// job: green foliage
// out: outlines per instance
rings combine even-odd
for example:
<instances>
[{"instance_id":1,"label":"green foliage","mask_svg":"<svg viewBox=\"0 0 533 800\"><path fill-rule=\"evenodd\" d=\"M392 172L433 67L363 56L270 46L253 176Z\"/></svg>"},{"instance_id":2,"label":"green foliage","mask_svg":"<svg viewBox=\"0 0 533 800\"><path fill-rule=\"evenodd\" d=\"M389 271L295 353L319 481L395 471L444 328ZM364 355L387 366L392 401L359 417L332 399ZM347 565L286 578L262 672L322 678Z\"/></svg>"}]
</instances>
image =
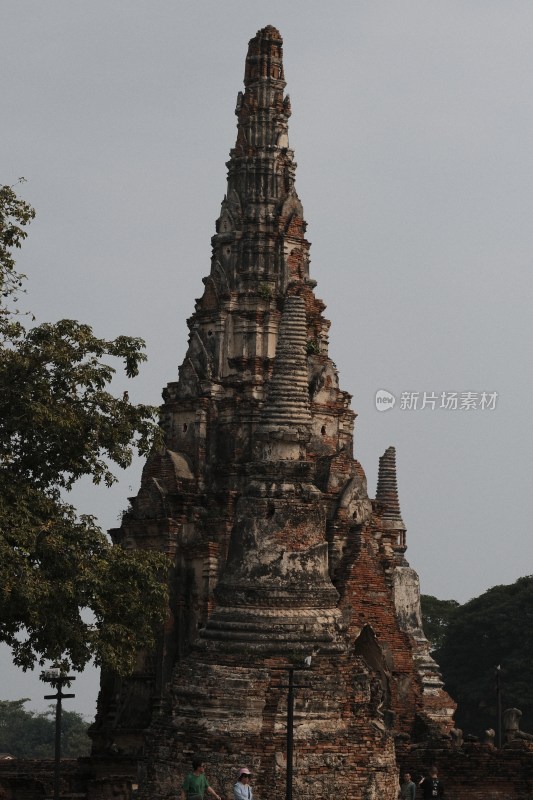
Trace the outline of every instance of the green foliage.
<instances>
[{"instance_id":1,"label":"green foliage","mask_svg":"<svg viewBox=\"0 0 533 800\"><path fill-rule=\"evenodd\" d=\"M523 711L522 726L525 731L533 732L533 685L531 681L531 666L533 658L533 575L518 579L514 584L493 587L483 594L456 609L447 627L441 647L434 654L441 668L447 690L458 703L456 722L464 731L479 734L488 727L496 728L496 699L495 666L501 665L502 708L516 707Z\"/></svg>"},{"instance_id":2,"label":"green foliage","mask_svg":"<svg viewBox=\"0 0 533 800\"><path fill-rule=\"evenodd\" d=\"M50 759L54 757L55 737L55 712L51 707L50 711L38 713L22 708L28 700L25 698L15 701L0 700L0 751L9 753L18 758L43 758ZM61 747L63 758L75 758L88 755L90 750L90 740L87 734L88 724L79 713L63 709L61 729L62 733Z\"/></svg>"},{"instance_id":3,"label":"green foliage","mask_svg":"<svg viewBox=\"0 0 533 800\"><path fill-rule=\"evenodd\" d=\"M319 353L319 346L318 341L315 337L315 339L311 339L307 340L306 347L306 351L308 355L315 355Z\"/></svg>"},{"instance_id":4,"label":"green foliage","mask_svg":"<svg viewBox=\"0 0 533 800\"><path fill-rule=\"evenodd\" d=\"M15 272L15 261L12 252L13 248L20 248L27 235L25 228L35 216L35 210L26 202L18 198L12 186L0 186L0 284L1 294L4 299L16 293L22 286L22 276ZM19 182L24 182L24 178L20 178Z\"/></svg>"},{"instance_id":5,"label":"green foliage","mask_svg":"<svg viewBox=\"0 0 533 800\"><path fill-rule=\"evenodd\" d=\"M81 476L90 476L95 483L112 484L116 479L110 464L123 468L130 464L135 450L146 455L157 437L156 412L151 406L130 404L127 393L117 398L107 388L115 373L113 360L122 360L127 377L134 377L145 358L142 339L122 336L110 341L96 337L89 326L68 319L27 329L8 307L20 288L20 277L15 274L11 248L18 247L27 233L21 229L35 216L32 208L16 198L11 187L0 188L0 287L3 300L0 310L0 538L0 639L11 645L15 663L25 669L49 659L81 670L93 657L97 663L124 675L132 670L138 649L151 646L166 609L166 561L160 554L114 548L90 516L78 517L74 508L64 501L64 494ZM83 621L83 610L91 610L94 620L90 626Z\"/></svg>"},{"instance_id":6,"label":"green foliage","mask_svg":"<svg viewBox=\"0 0 533 800\"><path fill-rule=\"evenodd\" d=\"M107 355L123 359L126 374L130 377L137 375L139 363L145 359L142 340L122 336L111 342L94 337L90 327L71 320L62 320L55 324L43 324L26 331L21 324L10 330L9 348L5 337L0 355L0 384L3 388L0 398L0 461L9 465L10 477L31 482L43 491L58 485L68 489L82 475L91 475L95 483L103 481L109 486L115 479L108 465L109 459L123 469L132 462L132 439L141 453L147 453L152 442L154 410L148 406L131 404L126 397L118 398L105 389L115 373L114 368L103 360Z\"/></svg>"},{"instance_id":7,"label":"green foliage","mask_svg":"<svg viewBox=\"0 0 533 800\"><path fill-rule=\"evenodd\" d=\"M441 600L433 596L427 595L421 595L421 608L423 620L423 629L433 651L442 646L448 626L458 608L460 607L458 602L454 600Z\"/></svg>"},{"instance_id":8,"label":"green foliage","mask_svg":"<svg viewBox=\"0 0 533 800\"><path fill-rule=\"evenodd\" d=\"M269 301L272 297L272 290L268 283L261 283L258 288L258 293L263 300Z\"/></svg>"}]
</instances>

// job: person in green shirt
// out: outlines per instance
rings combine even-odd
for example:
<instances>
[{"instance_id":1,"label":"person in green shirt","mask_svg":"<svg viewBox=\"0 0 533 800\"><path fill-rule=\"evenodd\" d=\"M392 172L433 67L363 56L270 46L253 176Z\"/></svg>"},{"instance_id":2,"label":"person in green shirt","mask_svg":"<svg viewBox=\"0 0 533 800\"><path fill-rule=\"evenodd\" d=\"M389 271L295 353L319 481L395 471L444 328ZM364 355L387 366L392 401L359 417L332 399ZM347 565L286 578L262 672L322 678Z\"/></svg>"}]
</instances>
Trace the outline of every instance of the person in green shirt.
<instances>
[{"instance_id":1,"label":"person in green shirt","mask_svg":"<svg viewBox=\"0 0 533 800\"><path fill-rule=\"evenodd\" d=\"M193 771L188 774L182 783L181 792L181 800L202 800L207 792L217 800L221 800L221 798L210 785L205 774L205 766L202 760L195 758L192 762Z\"/></svg>"}]
</instances>

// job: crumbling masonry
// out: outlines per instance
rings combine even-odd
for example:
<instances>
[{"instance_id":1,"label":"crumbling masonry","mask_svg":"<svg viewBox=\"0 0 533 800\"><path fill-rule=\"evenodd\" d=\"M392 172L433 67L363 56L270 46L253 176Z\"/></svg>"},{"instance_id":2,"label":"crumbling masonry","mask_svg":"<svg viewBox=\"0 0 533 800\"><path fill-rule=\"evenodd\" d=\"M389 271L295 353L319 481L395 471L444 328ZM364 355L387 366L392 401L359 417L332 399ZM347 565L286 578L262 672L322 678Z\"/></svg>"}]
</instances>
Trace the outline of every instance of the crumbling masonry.
<instances>
[{"instance_id":1,"label":"crumbling masonry","mask_svg":"<svg viewBox=\"0 0 533 800\"><path fill-rule=\"evenodd\" d=\"M310 669L296 673L294 788L298 798L397 798L396 743L448 735L455 705L446 694L421 627L418 578L405 559L406 533L398 500L394 447L381 456L376 500L369 499L364 471L353 455L354 414L328 351L328 322L309 273L309 251L302 205L295 189L296 165L287 134L291 105L285 90L281 34L269 25L249 42L243 91L237 97L238 136L228 162L228 184L212 243L211 268L189 324L189 346L177 380L163 392L164 447L147 460L140 489L113 540L125 548L154 548L169 555L170 610L155 653L140 654L137 672L126 681L103 675L97 718L92 730L96 775L91 794L96 798L112 761L115 774L135 775L141 767L141 796L160 799L174 793L193 753L207 758L212 782L226 793L243 763L253 770L257 796L278 800L285 795L286 669L312 655Z\"/></svg>"}]
</instances>

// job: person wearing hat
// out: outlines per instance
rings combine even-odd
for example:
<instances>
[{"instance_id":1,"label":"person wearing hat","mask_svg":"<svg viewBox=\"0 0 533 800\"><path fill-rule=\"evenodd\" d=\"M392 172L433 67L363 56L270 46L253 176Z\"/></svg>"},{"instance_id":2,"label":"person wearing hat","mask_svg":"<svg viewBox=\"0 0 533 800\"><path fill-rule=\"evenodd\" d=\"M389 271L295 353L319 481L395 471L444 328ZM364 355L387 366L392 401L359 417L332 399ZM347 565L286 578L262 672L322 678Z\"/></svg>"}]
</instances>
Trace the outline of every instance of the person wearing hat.
<instances>
[{"instance_id":1,"label":"person wearing hat","mask_svg":"<svg viewBox=\"0 0 533 800\"><path fill-rule=\"evenodd\" d=\"M251 772L245 766L239 770L237 781L234 786L234 800L253 800L253 792L250 784Z\"/></svg>"}]
</instances>

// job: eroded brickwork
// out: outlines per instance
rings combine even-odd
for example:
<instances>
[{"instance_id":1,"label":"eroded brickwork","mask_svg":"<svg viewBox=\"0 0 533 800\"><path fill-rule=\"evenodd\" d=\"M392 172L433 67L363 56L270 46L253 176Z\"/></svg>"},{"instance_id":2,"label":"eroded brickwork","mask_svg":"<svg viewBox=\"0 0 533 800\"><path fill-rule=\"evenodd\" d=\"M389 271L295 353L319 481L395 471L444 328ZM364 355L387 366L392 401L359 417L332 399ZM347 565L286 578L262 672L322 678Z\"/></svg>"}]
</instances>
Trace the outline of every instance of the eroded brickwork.
<instances>
[{"instance_id":1,"label":"eroded brickwork","mask_svg":"<svg viewBox=\"0 0 533 800\"><path fill-rule=\"evenodd\" d=\"M212 243L211 270L189 323L189 346L177 380L165 388L163 411L165 445L147 460L140 489L113 538L121 547L156 548L169 555L171 600L168 619L155 652L140 655L137 673L126 682L104 675L93 736L95 772L115 754L134 768L143 765L143 797L161 798L173 793L194 752L206 757L220 789L229 790L237 766L245 762L254 770L257 795L279 800L285 792L286 669L312 654L311 668L297 673L301 686L296 693L294 787L300 798L397 798L396 735L413 742L419 734L447 736L455 706L445 692L421 628L417 575L405 560L406 534L399 507L394 448L382 457L376 500L369 498L364 471L353 455L354 414L328 351L329 324L309 273L309 247L302 205L295 190L295 163L287 132L291 106L285 87L280 33L269 25L250 40L243 87L237 99L238 136L228 164L228 184Z\"/></svg>"},{"instance_id":2,"label":"eroded brickwork","mask_svg":"<svg viewBox=\"0 0 533 800\"><path fill-rule=\"evenodd\" d=\"M440 741L423 746L403 743L397 749L398 760L402 771L409 771L414 779L427 775L432 765L437 766L439 775L445 786L446 797L458 798L462 800L505 800L509 798L516 800L530 800L533 796L533 744L524 741L505 745L501 751L491 745L478 742L465 742L459 747L455 747L448 741Z\"/></svg>"}]
</instances>

